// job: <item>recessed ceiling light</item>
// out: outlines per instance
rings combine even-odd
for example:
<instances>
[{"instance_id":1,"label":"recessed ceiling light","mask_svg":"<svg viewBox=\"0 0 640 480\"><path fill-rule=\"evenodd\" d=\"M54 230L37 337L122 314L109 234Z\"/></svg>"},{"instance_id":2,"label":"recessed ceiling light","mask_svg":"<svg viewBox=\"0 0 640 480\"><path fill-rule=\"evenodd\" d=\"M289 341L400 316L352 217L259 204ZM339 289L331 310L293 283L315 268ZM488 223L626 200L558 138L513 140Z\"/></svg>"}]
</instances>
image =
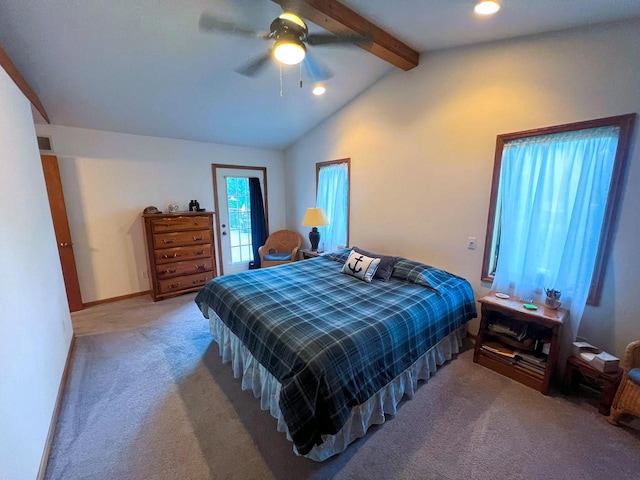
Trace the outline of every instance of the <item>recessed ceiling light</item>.
<instances>
[{"instance_id":1,"label":"recessed ceiling light","mask_svg":"<svg viewBox=\"0 0 640 480\"><path fill-rule=\"evenodd\" d=\"M501 6L498 0L481 0L475 5L474 10L477 14L482 15L489 15L494 14L500 10Z\"/></svg>"},{"instance_id":2,"label":"recessed ceiling light","mask_svg":"<svg viewBox=\"0 0 640 480\"><path fill-rule=\"evenodd\" d=\"M322 95L326 92L326 88L322 85L316 85L312 91L313 94L317 96Z\"/></svg>"}]
</instances>

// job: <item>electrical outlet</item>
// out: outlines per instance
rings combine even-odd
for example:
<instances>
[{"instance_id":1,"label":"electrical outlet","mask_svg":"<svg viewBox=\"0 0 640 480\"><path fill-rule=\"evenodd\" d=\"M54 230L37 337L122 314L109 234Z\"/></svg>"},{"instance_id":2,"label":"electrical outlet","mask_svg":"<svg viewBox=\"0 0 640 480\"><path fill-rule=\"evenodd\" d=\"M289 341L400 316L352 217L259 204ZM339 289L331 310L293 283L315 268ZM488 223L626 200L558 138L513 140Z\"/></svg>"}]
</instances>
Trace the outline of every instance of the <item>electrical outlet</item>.
<instances>
[{"instance_id":1,"label":"electrical outlet","mask_svg":"<svg viewBox=\"0 0 640 480\"><path fill-rule=\"evenodd\" d=\"M475 237L468 237L468 239L467 248L471 250L475 250L477 245L477 238Z\"/></svg>"},{"instance_id":2,"label":"electrical outlet","mask_svg":"<svg viewBox=\"0 0 640 480\"><path fill-rule=\"evenodd\" d=\"M143 270L142 272L141 270L141 275L143 279L148 279L148 272L147 270Z\"/></svg>"}]
</instances>

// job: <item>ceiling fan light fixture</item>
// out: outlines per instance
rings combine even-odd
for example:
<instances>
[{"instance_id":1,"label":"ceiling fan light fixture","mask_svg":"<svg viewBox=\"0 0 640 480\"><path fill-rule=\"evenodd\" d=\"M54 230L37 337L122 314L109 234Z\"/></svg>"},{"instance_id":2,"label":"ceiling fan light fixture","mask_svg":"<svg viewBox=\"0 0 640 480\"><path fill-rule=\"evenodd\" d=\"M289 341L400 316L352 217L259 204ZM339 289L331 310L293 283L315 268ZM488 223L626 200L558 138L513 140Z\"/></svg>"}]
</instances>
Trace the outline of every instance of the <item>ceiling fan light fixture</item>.
<instances>
[{"instance_id":1,"label":"ceiling fan light fixture","mask_svg":"<svg viewBox=\"0 0 640 480\"><path fill-rule=\"evenodd\" d=\"M313 88L312 93L317 96L323 95L326 91L325 85L319 84Z\"/></svg>"},{"instance_id":2,"label":"ceiling fan light fixture","mask_svg":"<svg viewBox=\"0 0 640 480\"><path fill-rule=\"evenodd\" d=\"M500 10L501 6L499 0L481 0L475 5L474 10L476 14L483 15L490 15L494 14Z\"/></svg>"},{"instance_id":3,"label":"ceiling fan light fixture","mask_svg":"<svg viewBox=\"0 0 640 480\"><path fill-rule=\"evenodd\" d=\"M305 58L306 52L306 48L302 42L288 39L284 39L276 42L273 51L274 58L280 62L287 65L295 65L300 63Z\"/></svg>"},{"instance_id":4,"label":"ceiling fan light fixture","mask_svg":"<svg viewBox=\"0 0 640 480\"><path fill-rule=\"evenodd\" d=\"M292 13L287 12L283 12L278 18L283 20L287 20L295 24L304 29L308 28L307 27L303 20L298 16Z\"/></svg>"}]
</instances>

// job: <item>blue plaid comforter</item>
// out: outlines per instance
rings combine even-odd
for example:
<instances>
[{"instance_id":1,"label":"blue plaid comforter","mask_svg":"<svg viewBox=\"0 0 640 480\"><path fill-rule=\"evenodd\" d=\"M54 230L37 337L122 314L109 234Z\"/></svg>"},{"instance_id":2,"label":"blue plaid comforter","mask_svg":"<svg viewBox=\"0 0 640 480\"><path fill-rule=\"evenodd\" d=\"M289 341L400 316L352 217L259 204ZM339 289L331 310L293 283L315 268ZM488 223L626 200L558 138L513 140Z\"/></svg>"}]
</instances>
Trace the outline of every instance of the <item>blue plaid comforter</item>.
<instances>
[{"instance_id":1,"label":"blue plaid comforter","mask_svg":"<svg viewBox=\"0 0 640 480\"><path fill-rule=\"evenodd\" d=\"M410 366L439 341L477 315L472 288L466 280L429 266L403 259L398 262L390 280L367 283L339 272L350 251L346 251L280 266L219 277L209 282L194 299L206 317L209 306L243 343L257 360L281 383L280 408L298 452L304 455L322 441L321 434L336 434L348 418L352 407L363 403Z\"/></svg>"}]
</instances>

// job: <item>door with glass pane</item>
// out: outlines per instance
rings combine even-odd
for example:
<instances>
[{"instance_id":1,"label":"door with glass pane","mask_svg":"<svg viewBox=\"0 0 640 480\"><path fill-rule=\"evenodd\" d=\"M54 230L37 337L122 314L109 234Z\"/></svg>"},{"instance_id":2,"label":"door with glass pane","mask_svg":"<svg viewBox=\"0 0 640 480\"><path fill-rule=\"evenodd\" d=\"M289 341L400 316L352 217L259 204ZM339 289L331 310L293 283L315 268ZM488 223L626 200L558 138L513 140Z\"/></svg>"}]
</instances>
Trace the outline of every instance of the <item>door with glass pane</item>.
<instances>
[{"instance_id":1,"label":"door with glass pane","mask_svg":"<svg viewBox=\"0 0 640 480\"><path fill-rule=\"evenodd\" d=\"M214 189L217 217L217 233L220 264L220 274L226 274L235 273L249 269L249 262L253 260L253 252L251 222L251 206L249 190L249 177L255 177L259 178L264 199L266 196L266 168L258 167L242 167L213 164ZM268 218L267 208L265 203L265 214Z\"/></svg>"}]
</instances>

